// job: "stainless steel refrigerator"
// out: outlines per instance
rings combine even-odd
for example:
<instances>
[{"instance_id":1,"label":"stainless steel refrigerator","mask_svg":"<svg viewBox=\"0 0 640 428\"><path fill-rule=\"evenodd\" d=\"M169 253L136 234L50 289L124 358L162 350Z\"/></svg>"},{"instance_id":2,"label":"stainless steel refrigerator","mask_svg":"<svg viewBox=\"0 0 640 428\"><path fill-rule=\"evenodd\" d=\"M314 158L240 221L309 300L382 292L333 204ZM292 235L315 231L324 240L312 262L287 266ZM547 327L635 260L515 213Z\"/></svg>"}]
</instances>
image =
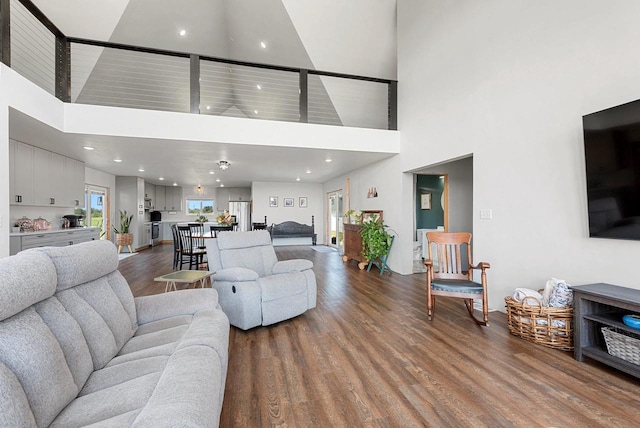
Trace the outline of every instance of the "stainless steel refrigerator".
<instances>
[{"instance_id":1,"label":"stainless steel refrigerator","mask_svg":"<svg viewBox=\"0 0 640 428\"><path fill-rule=\"evenodd\" d=\"M251 231L251 225L250 202L242 201L229 201L229 215L236 216L236 220L238 224L237 229L239 231Z\"/></svg>"}]
</instances>

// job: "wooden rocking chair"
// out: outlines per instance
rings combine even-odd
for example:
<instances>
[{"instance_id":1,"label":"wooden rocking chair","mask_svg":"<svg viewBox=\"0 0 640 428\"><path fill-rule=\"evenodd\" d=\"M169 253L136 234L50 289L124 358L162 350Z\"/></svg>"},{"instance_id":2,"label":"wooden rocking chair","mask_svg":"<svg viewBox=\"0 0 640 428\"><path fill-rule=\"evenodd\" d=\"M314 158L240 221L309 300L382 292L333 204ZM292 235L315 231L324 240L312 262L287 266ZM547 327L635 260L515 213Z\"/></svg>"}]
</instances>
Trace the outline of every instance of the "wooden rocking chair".
<instances>
[{"instance_id":1,"label":"wooden rocking chair","mask_svg":"<svg viewBox=\"0 0 640 428\"><path fill-rule=\"evenodd\" d=\"M488 298L486 276L486 269L490 269L490 263L481 262L474 266L472 262L470 243L472 234L465 233L427 232L429 258L424 261L427 271L427 297L428 319L432 319L435 302L435 296L445 296L464 299L469 313L476 323L484 326L488 326ZM473 305L474 299L482 298L483 320L476 318ZM481 269L481 284L473 282L473 269ZM466 245L466 250L468 265L465 270L462 260L463 245Z\"/></svg>"}]
</instances>

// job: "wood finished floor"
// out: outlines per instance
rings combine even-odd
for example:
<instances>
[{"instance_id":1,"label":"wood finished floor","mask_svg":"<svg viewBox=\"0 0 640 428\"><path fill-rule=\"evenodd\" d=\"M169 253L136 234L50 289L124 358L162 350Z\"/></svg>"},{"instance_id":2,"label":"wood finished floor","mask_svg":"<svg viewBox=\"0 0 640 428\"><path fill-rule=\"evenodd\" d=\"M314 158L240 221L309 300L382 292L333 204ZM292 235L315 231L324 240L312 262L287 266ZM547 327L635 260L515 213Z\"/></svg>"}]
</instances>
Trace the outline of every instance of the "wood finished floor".
<instances>
[{"instance_id":1,"label":"wood finished floor","mask_svg":"<svg viewBox=\"0 0 640 428\"><path fill-rule=\"evenodd\" d=\"M228 374L220 427L536 427L640 427L640 382L634 378L594 362L579 363L568 353L542 347L510 336L503 313L491 312L489 328L475 326L461 301L438 298L433 322L426 319L424 274L409 275L368 273L357 269L355 261L345 265L337 253L320 253L304 246L276 248L279 259L304 258L313 260L318 286L317 307L294 319L271 326L244 331L231 327ZM153 278L171 271L172 245L162 245L121 261L120 268L136 296L164 292L164 284L154 282Z\"/></svg>"}]
</instances>

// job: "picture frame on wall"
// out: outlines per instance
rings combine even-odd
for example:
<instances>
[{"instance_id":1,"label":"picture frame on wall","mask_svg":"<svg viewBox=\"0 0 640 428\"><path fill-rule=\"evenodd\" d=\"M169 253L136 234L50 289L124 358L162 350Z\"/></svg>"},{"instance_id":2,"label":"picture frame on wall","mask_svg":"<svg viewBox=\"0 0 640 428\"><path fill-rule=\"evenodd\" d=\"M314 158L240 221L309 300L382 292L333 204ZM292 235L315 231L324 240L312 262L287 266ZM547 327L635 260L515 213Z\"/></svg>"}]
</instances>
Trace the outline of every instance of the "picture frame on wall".
<instances>
[{"instance_id":1,"label":"picture frame on wall","mask_svg":"<svg viewBox=\"0 0 640 428\"><path fill-rule=\"evenodd\" d=\"M283 206L286 207L294 207L294 198L283 198Z\"/></svg>"},{"instance_id":2,"label":"picture frame on wall","mask_svg":"<svg viewBox=\"0 0 640 428\"><path fill-rule=\"evenodd\" d=\"M430 193L424 193L422 194L421 195L421 209L424 210L431 210L432 194Z\"/></svg>"},{"instance_id":3,"label":"picture frame on wall","mask_svg":"<svg viewBox=\"0 0 640 428\"><path fill-rule=\"evenodd\" d=\"M269 207L278 207L278 197L276 196L273 196L269 197Z\"/></svg>"},{"instance_id":4,"label":"picture frame on wall","mask_svg":"<svg viewBox=\"0 0 640 428\"><path fill-rule=\"evenodd\" d=\"M300 197L299 200L299 207L302 208L307 208L308 206L308 201L307 197Z\"/></svg>"}]
</instances>

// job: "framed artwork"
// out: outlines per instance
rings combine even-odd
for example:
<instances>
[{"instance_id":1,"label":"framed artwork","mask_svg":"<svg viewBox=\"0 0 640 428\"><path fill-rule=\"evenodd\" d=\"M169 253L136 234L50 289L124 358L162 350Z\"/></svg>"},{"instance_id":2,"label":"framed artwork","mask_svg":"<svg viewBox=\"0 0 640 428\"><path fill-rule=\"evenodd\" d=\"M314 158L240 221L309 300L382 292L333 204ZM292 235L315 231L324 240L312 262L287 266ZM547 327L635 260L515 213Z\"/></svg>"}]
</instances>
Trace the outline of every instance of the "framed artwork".
<instances>
[{"instance_id":1,"label":"framed artwork","mask_svg":"<svg viewBox=\"0 0 640 428\"><path fill-rule=\"evenodd\" d=\"M362 222L368 222L374 219L378 220L382 220L383 216L383 211L381 210L363 210L362 212L361 210L362 216Z\"/></svg>"},{"instance_id":2,"label":"framed artwork","mask_svg":"<svg viewBox=\"0 0 640 428\"><path fill-rule=\"evenodd\" d=\"M425 193L421 194L421 209L424 210L430 210L431 208L432 194L430 193Z\"/></svg>"},{"instance_id":3,"label":"framed artwork","mask_svg":"<svg viewBox=\"0 0 640 428\"><path fill-rule=\"evenodd\" d=\"M307 197L300 197L299 200L299 207L302 208L307 208L308 206L308 201Z\"/></svg>"},{"instance_id":4,"label":"framed artwork","mask_svg":"<svg viewBox=\"0 0 640 428\"><path fill-rule=\"evenodd\" d=\"M294 207L294 198L283 198L283 206L286 207Z\"/></svg>"},{"instance_id":5,"label":"framed artwork","mask_svg":"<svg viewBox=\"0 0 640 428\"><path fill-rule=\"evenodd\" d=\"M269 197L269 207L278 207L278 197L274 196L270 196L272 197Z\"/></svg>"}]
</instances>

